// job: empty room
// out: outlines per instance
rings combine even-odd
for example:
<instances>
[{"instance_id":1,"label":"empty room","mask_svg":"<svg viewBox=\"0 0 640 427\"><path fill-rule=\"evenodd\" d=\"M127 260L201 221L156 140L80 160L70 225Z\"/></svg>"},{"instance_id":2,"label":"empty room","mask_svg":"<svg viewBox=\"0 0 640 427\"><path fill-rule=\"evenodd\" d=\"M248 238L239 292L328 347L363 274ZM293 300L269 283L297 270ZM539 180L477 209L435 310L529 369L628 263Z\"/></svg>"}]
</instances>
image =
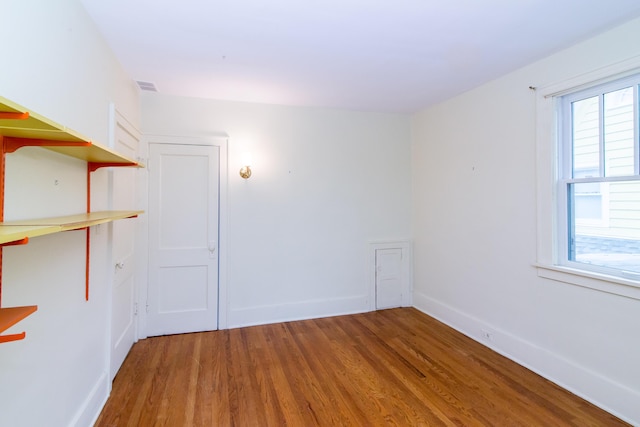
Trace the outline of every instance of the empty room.
<instances>
[{"instance_id":1,"label":"empty room","mask_svg":"<svg viewBox=\"0 0 640 427\"><path fill-rule=\"evenodd\" d=\"M365 2L350 0L319 3L239 1L22 0L0 4L2 51L0 78L0 426L15 427L101 426L554 425L640 425L640 43L640 4L635 0L598 2L531 0Z\"/></svg>"}]
</instances>

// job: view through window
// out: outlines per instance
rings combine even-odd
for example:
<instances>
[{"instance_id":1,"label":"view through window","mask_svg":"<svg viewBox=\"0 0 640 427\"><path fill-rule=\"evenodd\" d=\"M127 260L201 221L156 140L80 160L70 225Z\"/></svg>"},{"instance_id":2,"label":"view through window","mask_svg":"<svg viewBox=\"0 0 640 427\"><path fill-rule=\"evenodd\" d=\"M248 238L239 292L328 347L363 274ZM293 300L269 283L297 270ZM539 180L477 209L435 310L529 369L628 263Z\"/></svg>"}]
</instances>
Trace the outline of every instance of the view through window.
<instances>
[{"instance_id":1,"label":"view through window","mask_svg":"<svg viewBox=\"0 0 640 427\"><path fill-rule=\"evenodd\" d=\"M640 157L638 119L639 110L638 91L640 80L638 76L562 96L559 188L558 193L560 206L559 237L559 246L564 254L562 263L570 266L636 278L640 278Z\"/></svg>"}]
</instances>

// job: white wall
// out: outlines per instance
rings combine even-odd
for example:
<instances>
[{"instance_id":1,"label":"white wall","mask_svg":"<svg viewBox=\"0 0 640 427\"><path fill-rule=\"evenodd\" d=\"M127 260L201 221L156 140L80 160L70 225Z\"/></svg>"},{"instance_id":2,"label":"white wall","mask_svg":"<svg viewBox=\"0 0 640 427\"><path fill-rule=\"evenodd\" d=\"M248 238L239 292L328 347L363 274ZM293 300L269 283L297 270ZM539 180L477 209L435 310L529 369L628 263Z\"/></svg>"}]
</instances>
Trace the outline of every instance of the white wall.
<instances>
[{"instance_id":1,"label":"white wall","mask_svg":"<svg viewBox=\"0 0 640 427\"><path fill-rule=\"evenodd\" d=\"M631 41L640 39L640 19L609 32L414 115L412 119L412 159L414 255L414 301L417 307L511 357L633 423L640 424L640 301L540 278L536 274L536 96L528 87L553 84L640 54L640 45ZM492 334L492 340L482 338L482 329Z\"/></svg>"},{"instance_id":2,"label":"white wall","mask_svg":"<svg viewBox=\"0 0 640 427\"><path fill-rule=\"evenodd\" d=\"M84 301L84 231L76 231L32 239L28 246L4 248L2 306L39 305L38 311L12 328L7 333L27 332L26 340L0 344L0 424L10 426L45 426L89 425L107 396L108 304L107 264L109 243L109 229L102 225L99 232L92 231L90 302ZM110 100L134 123L139 121L138 95L133 83L122 71L77 0L23 0L2 3L0 37L3 42L0 72L0 95L81 133L104 145L108 143L108 110ZM54 154L38 148L23 148L7 156L6 210L5 219L51 216L85 212L86 204L86 163ZM101 169L93 174L92 202L95 209L105 209L107 204L107 172Z\"/></svg>"},{"instance_id":3,"label":"white wall","mask_svg":"<svg viewBox=\"0 0 640 427\"><path fill-rule=\"evenodd\" d=\"M367 243L373 240L406 239L410 237L409 117L400 115L377 114L321 109L285 107L173 97L146 92L142 97L142 131L148 134L204 136L225 133L229 135L228 222L228 327L365 311L369 310L369 291L367 279ZM250 150L253 158L253 176L247 181L238 175L244 150Z\"/></svg>"}]
</instances>

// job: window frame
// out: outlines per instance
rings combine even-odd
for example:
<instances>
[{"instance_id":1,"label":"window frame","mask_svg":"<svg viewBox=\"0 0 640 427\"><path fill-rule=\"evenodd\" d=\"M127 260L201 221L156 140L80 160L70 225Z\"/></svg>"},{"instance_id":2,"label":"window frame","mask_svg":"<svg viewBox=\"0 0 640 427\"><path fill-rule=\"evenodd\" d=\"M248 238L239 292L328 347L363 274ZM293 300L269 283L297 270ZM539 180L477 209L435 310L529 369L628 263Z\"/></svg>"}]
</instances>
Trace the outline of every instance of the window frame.
<instances>
[{"instance_id":1,"label":"window frame","mask_svg":"<svg viewBox=\"0 0 640 427\"><path fill-rule=\"evenodd\" d=\"M624 79L628 79L640 73L640 56L551 85L536 88L536 116L537 221L537 260L535 265L539 276L545 278L624 296L640 300L640 274L616 275L620 270L601 268L585 268L585 264L577 262L562 262L563 258L562 254L568 254L567 239L558 239L559 233L567 233L567 191L562 191L559 185L567 185L563 175L563 162L571 161L570 153L560 151L562 138L568 136L562 134L563 130L562 122L563 118L561 107L571 95L579 93L585 94L592 89L597 95L604 91L603 86L617 86ZM608 181L628 180L630 177L604 177ZM638 138L638 111L634 118L636 126L635 131ZM591 182L587 177L576 181ZM602 182L603 178L598 178L596 182ZM636 174L639 166L635 164Z\"/></svg>"},{"instance_id":2,"label":"window frame","mask_svg":"<svg viewBox=\"0 0 640 427\"><path fill-rule=\"evenodd\" d=\"M558 97L559 118L558 122L559 132L561 139L558 143L559 168L557 201L559 209L558 216L558 232L556 237L559 250L557 262L561 265L573 268L630 278L633 280L640 279L640 273L630 272L605 266L587 264L569 259L571 227L569 219L569 201L572 196L569 189L571 184L606 183L612 183L622 181L640 181L639 168L640 170L638 131L638 88L640 84L640 74L635 74L627 77L566 94ZM606 172L607 168L605 152L606 148L604 115L605 111L605 95L629 87L633 90L635 103L632 108L634 130L633 135L633 149L634 167L631 175L618 175L608 176ZM599 153L597 177L575 177L573 133L573 120L574 113L573 102L598 97L598 122L599 134L598 149ZM609 219L603 214L604 220ZM602 199L607 199L605 194Z\"/></svg>"}]
</instances>

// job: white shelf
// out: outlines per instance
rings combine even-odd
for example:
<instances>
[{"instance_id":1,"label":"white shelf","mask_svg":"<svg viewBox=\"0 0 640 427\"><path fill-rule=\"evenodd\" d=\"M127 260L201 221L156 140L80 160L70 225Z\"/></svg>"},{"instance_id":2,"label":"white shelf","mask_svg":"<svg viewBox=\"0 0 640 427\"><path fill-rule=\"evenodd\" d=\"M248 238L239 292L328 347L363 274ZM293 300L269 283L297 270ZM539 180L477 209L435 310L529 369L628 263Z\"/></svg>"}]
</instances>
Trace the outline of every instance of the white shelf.
<instances>
[{"instance_id":1,"label":"white shelf","mask_svg":"<svg viewBox=\"0 0 640 427\"><path fill-rule=\"evenodd\" d=\"M0 134L3 138L5 146L9 148L8 153L24 146L37 146L92 163L104 164L111 166L140 166L138 162L121 155L110 149L95 143L78 133L64 126L60 125L7 99L0 96Z\"/></svg>"},{"instance_id":2,"label":"white shelf","mask_svg":"<svg viewBox=\"0 0 640 427\"><path fill-rule=\"evenodd\" d=\"M20 220L5 222L0 222L0 245L9 244L30 238L66 231L81 229L92 226L117 220L136 217L144 211L100 211L90 213L66 216L27 220Z\"/></svg>"}]
</instances>

